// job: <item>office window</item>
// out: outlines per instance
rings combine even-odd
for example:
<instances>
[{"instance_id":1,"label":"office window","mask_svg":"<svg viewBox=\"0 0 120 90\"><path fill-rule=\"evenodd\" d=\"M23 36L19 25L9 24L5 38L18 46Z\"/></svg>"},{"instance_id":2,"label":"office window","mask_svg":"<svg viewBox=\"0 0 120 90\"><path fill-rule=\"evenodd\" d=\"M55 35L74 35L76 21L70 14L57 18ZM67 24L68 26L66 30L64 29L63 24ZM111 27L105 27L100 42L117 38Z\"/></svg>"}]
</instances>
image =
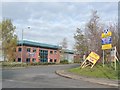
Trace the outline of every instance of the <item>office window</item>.
<instances>
[{"instance_id":1,"label":"office window","mask_svg":"<svg viewBox=\"0 0 120 90\"><path fill-rule=\"evenodd\" d=\"M28 58L27 57L26 62L30 62L30 58Z\"/></svg>"},{"instance_id":2,"label":"office window","mask_svg":"<svg viewBox=\"0 0 120 90\"><path fill-rule=\"evenodd\" d=\"M48 60L48 51L46 50L40 50L39 57L40 55L40 62L47 62Z\"/></svg>"},{"instance_id":3,"label":"office window","mask_svg":"<svg viewBox=\"0 0 120 90\"><path fill-rule=\"evenodd\" d=\"M21 52L22 50L22 48L18 48L18 52Z\"/></svg>"},{"instance_id":4,"label":"office window","mask_svg":"<svg viewBox=\"0 0 120 90\"><path fill-rule=\"evenodd\" d=\"M57 54L57 51L54 51L54 54Z\"/></svg>"},{"instance_id":5,"label":"office window","mask_svg":"<svg viewBox=\"0 0 120 90\"><path fill-rule=\"evenodd\" d=\"M50 54L53 54L53 51L50 51Z\"/></svg>"},{"instance_id":6,"label":"office window","mask_svg":"<svg viewBox=\"0 0 120 90\"><path fill-rule=\"evenodd\" d=\"M45 49L45 53L48 53L47 49L46 51Z\"/></svg>"},{"instance_id":7,"label":"office window","mask_svg":"<svg viewBox=\"0 0 120 90\"><path fill-rule=\"evenodd\" d=\"M21 62L21 58L18 58L18 62Z\"/></svg>"},{"instance_id":8,"label":"office window","mask_svg":"<svg viewBox=\"0 0 120 90\"><path fill-rule=\"evenodd\" d=\"M52 59L50 59L50 62L52 62Z\"/></svg>"},{"instance_id":9,"label":"office window","mask_svg":"<svg viewBox=\"0 0 120 90\"><path fill-rule=\"evenodd\" d=\"M40 60L40 62L43 62L43 60Z\"/></svg>"},{"instance_id":10,"label":"office window","mask_svg":"<svg viewBox=\"0 0 120 90\"><path fill-rule=\"evenodd\" d=\"M36 49L34 47L33 52L36 52Z\"/></svg>"},{"instance_id":11,"label":"office window","mask_svg":"<svg viewBox=\"0 0 120 90\"><path fill-rule=\"evenodd\" d=\"M40 53L43 53L43 50L40 50Z\"/></svg>"},{"instance_id":12,"label":"office window","mask_svg":"<svg viewBox=\"0 0 120 90\"><path fill-rule=\"evenodd\" d=\"M33 57L32 62L36 62L36 58L34 58Z\"/></svg>"},{"instance_id":13,"label":"office window","mask_svg":"<svg viewBox=\"0 0 120 90\"><path fill-rule=\"evenodd\" d=\"M54 59L54 62L57 62L57 59Z\"/></svg>"},{"instance_id":14,"label":"office window","mask_svg":"<svg viewBox=\"0 0 120 90\"><path fill-rule=\"evenodd\" d=\"M43 59L43 56L40 56L41 59Z\"/></svg>"},{"instance_id":15,"label":"office window","mask_svg":"<svg viewBox=\"0 0 120 90\"><path fill-rule=\"evenodd\" d=\"M48 59L48 56L46 55L43 57L46 59Z\"/></svg>"},{"instance_id":16,"label":"office window","mask_svg":"<svg viewBox=\"0 0 120 90\"><path fill-rule=\"evenodd\" d=\"M46 62L46 60L43 60L43 62Z\"/></svg>"},{"instance_id":17,"label":"office window","mask_svg":"<svg viewBox=\"0 0 120 90\"><path fill-rule=\"evenodd\" d=\"M30 48L27 48L27 52L30 52Z\"/></svg>"}]
</instances>

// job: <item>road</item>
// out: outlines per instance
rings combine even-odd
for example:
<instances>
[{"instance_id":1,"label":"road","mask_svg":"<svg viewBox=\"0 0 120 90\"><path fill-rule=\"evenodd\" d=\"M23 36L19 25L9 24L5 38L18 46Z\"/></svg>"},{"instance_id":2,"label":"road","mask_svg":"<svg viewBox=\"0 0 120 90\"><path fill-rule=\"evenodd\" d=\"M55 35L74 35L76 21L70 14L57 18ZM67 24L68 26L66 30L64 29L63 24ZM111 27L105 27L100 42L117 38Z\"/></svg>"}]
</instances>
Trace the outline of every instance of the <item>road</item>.
<instances>
[{"instance_id":1,"label":"road","mask_svg":"<svg viewBox=\"0 0 120 90\"><path fill-rule=\"evenodd\" d=\"M66 78L60 76L55 74L55 71L58 70L66 69L74 67L76 67L79 65L77 64L71 64L69 65L57 65L45 66L31 67L18 69L10 70L12 69L7 70L7 69L2 70L2 77L3 75L2 80L3 78L2 83L2 88L111 88L113 87L98 84L92 83L85 81L81 80L77 80Z\"/></svg>"}]
</instances>

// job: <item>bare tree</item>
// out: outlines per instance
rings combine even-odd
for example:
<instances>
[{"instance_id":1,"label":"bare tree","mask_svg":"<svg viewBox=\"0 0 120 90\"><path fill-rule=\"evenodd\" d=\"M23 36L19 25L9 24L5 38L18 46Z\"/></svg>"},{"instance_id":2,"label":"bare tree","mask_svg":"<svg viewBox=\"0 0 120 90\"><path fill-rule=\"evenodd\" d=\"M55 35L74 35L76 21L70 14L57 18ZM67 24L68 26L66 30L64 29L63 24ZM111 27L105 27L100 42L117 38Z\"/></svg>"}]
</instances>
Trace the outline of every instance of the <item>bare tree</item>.
<instances>
[{"instance_id":1,"label":"bare tree","mask_svg":"<svg viewBox=\"0 0 120 90\"><path fill-rule=\"evenodd\" d=\"M68 46L67 39L66 37L62 39L64 40L61 42L62 49L67 49Z\"/></svg>"},{"instance_id":2,"label":"bare tree","mask_svg":"<svg viewBox=\"0 0 120 90\"><path fill-rule=\"evenodd\" d=\"M61 43L60 43L62 48L61 51L61 60L65 60L65 52L68 46L68 42L66 37L64 38L63 39Z\"/></svg>"},{"instance_id":3,"label":"bare tree","mask_svg":"<svg viewBox=\"0 0 120 90\"><path fill-rule=\"evenodd\" d=\"M90 19L86 25L84 29L85 30L77 29L75 36L74 34L75 42L75 46L77 50L77 51L81 51L81 50L85 51L84 48L85 47L87 47L86 51L87 49L88 51L86 52L93 51L100 55L101 57L102 55L102 47L101 38L101 34L102 34L105 27L106 26L108 27L108 31L109 29L112 33L112 44L113 48L115 46L117 46L118 52L119 53L120 53L119 50L120 52L119 37L120 39L118 32L119 34L118 29L119 28L120 28L118 25L119 24L112 24L114 23L107 25L106 25L100 22L100 19L97 13L97 11L93 11ZM109 54L110 56L110 48L109 50L105 50L106 55L105 57L106 58L107 58L106 56L110 57Z\"/></svg>"},{"instance_id":4,"label":"bare tree","mask_svg":"<svg viewBox=\"0 0 120 90\"><path fill-rule=\"evenodd\" d=\"M97 11L93 11L92 14L92 15L89 21L86 25L85 30L86 37L88 40L87 39L88 43L88 47L90 51L93 51L99 54L101 54L102 50L101 52L101 33L103 28L101 24L100 26L99 20L99 16L97 15Z\"/></svg>"},{"instance_id":5,"label":"bare tree","mask_svg":"<svg viewBox=\"0 0 120 90\"><path fill-rule=\"evenodd\" d=\"M117 23L115 24L109 24L108 28L112 33L112 47L115 47L116 45L117 51L118 52L119 52L119 48L120 44L119 43L119 39L118 28L118 24ZM117 57L120 58L120 56L117 52Z\"/></svg>"},{"instance_id":6,"label":"bare tree","mask_svg":"<svg viewBox=\"0 0 120 90\"><path fill-rule=\"evenodd\" d=\"M82 30L78 28L77 29L75 35L74 33L75 44L75 48L77 53L83 55L87 50L88 49L87 42L86 38Z\"/></svg>"},{"instance_id":7,"label":"bare tree","mask_svg":"<svg viewBox=\"0 0 120 90\"><path fill-rule=\"evenodd\" d=\"M108 27L108 31L109 29L112 33L112 44L113 48L115 46L117 46L119 36L118 33L118 25L116 24L110 24Z\"/></svg>"}]
</instances>

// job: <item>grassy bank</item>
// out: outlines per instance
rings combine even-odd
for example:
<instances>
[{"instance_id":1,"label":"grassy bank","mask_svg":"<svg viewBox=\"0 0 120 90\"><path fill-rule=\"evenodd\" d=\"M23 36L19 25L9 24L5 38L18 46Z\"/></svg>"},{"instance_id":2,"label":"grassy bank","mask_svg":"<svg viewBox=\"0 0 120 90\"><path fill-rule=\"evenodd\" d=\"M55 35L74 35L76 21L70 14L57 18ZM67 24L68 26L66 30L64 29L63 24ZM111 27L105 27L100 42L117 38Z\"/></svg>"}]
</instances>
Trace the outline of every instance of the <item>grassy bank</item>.
<instances>
[{"instance_id":1,"label":"grassy bank","mask_svg":"<svg viewBox=\"0 0 120 90\"><path fill-rule=\"evenodd\" d=\"M79 67L71 69L68 70L68 71L82 76L86 76L100 78L114 79L118 79L118 76L120 76L120 71L117 66L117 70L115 71L113 66L109 65L105 65L104 67L100 64L101 65L97 65L92 68L92 70L89 66L87 67L82 69ZM118 72L119 70L119 74Z\"/></svg>"}]
</instances>

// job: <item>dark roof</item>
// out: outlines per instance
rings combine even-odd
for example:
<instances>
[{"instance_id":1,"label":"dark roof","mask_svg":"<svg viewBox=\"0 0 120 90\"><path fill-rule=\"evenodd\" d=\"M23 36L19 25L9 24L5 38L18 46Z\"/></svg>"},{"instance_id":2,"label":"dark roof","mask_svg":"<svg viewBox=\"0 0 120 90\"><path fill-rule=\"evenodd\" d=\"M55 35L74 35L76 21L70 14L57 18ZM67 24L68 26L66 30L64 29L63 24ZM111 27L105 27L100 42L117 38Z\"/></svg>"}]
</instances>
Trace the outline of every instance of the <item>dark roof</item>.
<instances>
[{"instance_id":1,"label":"dark roof","mask_svg":"<svg viewBox=\"0 0 120 90\"><path fill-rule=\"evenodd\" d=\"M23 40L21 40L17 42L17 45L23 45L37 47L45 48L54 49L60 49L60 46L48 44L36 42L25 40L21 41Z\"/></svg>"},{"instance_id":2,"label":"dark roof","mask_svg":"<svg viewBox=\"0 0 120 90\"><path fill-rule=\"evenodd\" d=\"M70 54L74 54L75 52L73 50L65 49L61 49L65 52L64 53ZM60 49L60 51L61 51L61 50Z\"/></svg>"},{"instance_id":3,"label":"dark roof","mask_svg":"<svg viewBox=\"0 0 120 90\"><path fill-rule=\"evenodd\" d=\"M67 49L66 48L65 53L74 54L74 51L72 50Z\"/></svg>"}]
</instances>

